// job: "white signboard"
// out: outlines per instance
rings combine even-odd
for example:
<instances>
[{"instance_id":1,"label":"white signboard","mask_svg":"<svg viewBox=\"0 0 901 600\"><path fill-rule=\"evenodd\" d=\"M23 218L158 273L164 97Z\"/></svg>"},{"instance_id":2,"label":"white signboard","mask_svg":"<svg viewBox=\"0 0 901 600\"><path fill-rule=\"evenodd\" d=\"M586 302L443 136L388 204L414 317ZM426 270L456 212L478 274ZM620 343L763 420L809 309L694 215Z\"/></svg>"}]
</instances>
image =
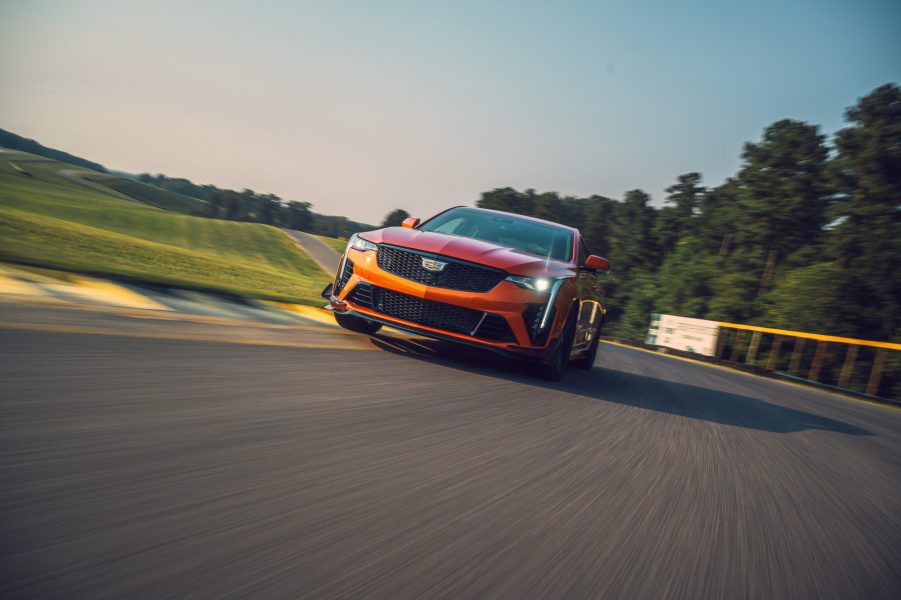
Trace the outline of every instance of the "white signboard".
<instances>
[{"instance_id":1,"label":"white signboard","mask_svg":"<svg viewBox=\"0 0 901 600\"><path fill-rule=\"evenodd\" d=\"M718 333L718 323L714 321L690 318L664 314L653 314L646 341L647 343L709 356L715 356Z\"/></svg>"}]
</instances>

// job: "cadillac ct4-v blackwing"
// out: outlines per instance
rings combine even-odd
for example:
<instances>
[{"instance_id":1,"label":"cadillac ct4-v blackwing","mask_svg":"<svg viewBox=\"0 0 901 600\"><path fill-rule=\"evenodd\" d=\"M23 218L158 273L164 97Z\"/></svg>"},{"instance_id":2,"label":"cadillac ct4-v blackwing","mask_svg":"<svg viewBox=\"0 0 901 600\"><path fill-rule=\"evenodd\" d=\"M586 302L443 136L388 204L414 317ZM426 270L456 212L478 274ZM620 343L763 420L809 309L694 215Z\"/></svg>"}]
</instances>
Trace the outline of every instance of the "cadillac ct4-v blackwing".
<instances>
[{"instance_id":1,"label":"cadillac ct4-v blackwing","mask_svg":"<svg viewBox=\"0 0 901 600\"><path fill-rule=\"evenodd\" d=\"M340 326L370 335L385 325L423 335L503 352L540 363L547 378L557 381L569 363L588 370L594 365L605 309L598 275L609 270L608 260L590 254L577 229L538 219L485 209L454 207L423 222L411 217L401 225L352 235L333 281L323 292Z\"/></svg>"}]
</instances>

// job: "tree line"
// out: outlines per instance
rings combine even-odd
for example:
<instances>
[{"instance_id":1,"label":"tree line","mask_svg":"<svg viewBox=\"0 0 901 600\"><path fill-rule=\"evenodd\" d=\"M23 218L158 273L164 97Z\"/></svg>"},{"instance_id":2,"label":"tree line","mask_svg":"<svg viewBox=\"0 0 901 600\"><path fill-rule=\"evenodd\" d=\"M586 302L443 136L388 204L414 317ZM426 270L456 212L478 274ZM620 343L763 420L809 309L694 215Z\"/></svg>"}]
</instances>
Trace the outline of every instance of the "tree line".
<instances>
[{"instance_id":1,"label":"tree line","mask_svg":"<svg viewBox=\"0 0 901 600\"><path fill-rule=\"evenodd\" d=\"M310 202L283 199L273 194L261 194L249 189L238 191L219 188L208 184L200 185L183 178L171 178L161 174L153 175L144 172L136 178L139 182L157 187L168 191L203 200L206 205L193 213L198 216L237 221L255 222L294 229L337 238L347 238L354 233L374 228L373 226L348 219L342 216L323 215L312 211Z\"/></svg>"},{"instance_id":2,"label":"tree line","mask_svg":"<svg viewBox=\"0 0 901 600\"><path fill-rule=\"evenodd\" d=\"M643 340L651 313L655 312L884 341L899 341L901 314L901 134L901 88L888 83L873 90L845 112L846 127L827 140L816 125L785 118L768 126L759 141L744 144L739 171L719 186L706 187L700 173L680 174L666 192L663 208L653 207L648 194L639 189L628 191L620 201L601 196L581 198L503 188L483 193L477 205L556 221L580 228L593 253L609 258L614 268L604 281L610 304L606 332L630 339Z\"/></svg>"}]
</instances>

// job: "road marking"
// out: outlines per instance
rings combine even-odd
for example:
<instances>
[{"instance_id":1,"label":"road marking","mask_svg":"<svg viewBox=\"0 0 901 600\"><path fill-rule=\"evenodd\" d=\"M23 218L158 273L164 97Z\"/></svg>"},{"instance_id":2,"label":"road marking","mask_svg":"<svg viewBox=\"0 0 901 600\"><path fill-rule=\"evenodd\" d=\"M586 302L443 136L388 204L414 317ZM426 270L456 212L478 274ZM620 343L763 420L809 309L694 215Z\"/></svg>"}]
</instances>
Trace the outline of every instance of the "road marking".
<instances>
[{"instance_id":1,"label":"road marking","mask_svg":"<svg viewBox=\"0 0 901 600\"><path fill-rule=\"evenodd\" d=\"M90 326L52 325L34 323L0 322L0 329L19 331L27 331L48 333L82 334L89 335L183 341L195 341L227 344L312 349L347 350L378 350L374 347L362 345L349 345L337 343L323 343L293 342L273 340L247 339L224 338L220 336L166 333L119 331Z\"/></svg>"},{"instance_id":2,"label":"road marking","mask_svg":"<svg viewBox=\"0 0 901 600\"><path fill-rule=\"evenodd\" d=\"M334 316L328 311L324 309L311 306L273 301L262 301L266 304L284 310L298 314L305 318L327 325L337 327Z\"/></svg>"},{"instance_id":3,"label":"road marking","mask_svg":"<svg viewBox=\"0 0 901 600\"><path fill-rule=\"evenodd\" d=\"M89 301L104 305L128 308L160 311L169 309L161 305L142 302L133 298L126 298L125 294L119 295L116 290L103 286L96 287L78 284L59 283L51 284L42 284L43 288L55 296L64 300L75 301Z\"/></svg>"},{"instance_id":4,"label":"road marking","mask_svg":"<svg viewBox=\"0 0 901 600\"><path fill-rule=\"evenodd\" d=\"M87 299L101 304L156 311L172 311L169 307L131 289L108 280L82 276L70 275L65 279L57 279L25 272L3 265L0 269L0 294L23 295L58 298L65 301L74 297L82 300Z\"/></svg>"},{"instance_id":5,"label":"road marking","mask_svg":"<svg viewBox=\"0 0 901 600\"><path fill-rule=\"evenodd\" d=\"M171 313L165 314L143 313L132 311L111 310L112 313L131 318L150 320L183 321L210 324L219 324L228 326L237 325L251 326L257 328L295 331L316 331L320 332L327 331L327 329L316 325L306 325L291 323L274 323L228 317L222 317L210 315L198 315L187 313Z\"/></svg>"},{"instance_id":6,"label":"road marking","mask_svg":"<svg viewBox=\"0 0 901 600\"><path fill-rule=\"evenodd\" d=\"M656 351L607 340L601 340L603 343L624 348L691 363L697 365L721 370L754 378L766 380L809 391L817 391L833 394L840 397L875 406L886 407L896 410L901 410L901 406L897 406L888 402L879 402L843 393L838 390L828 390L813 386L765 376L741 370L724 365L714 364L699 360Z\"/></svg>"},{"instance_id":7,"label":"road marking","mask_svg":"<svg viewBox=\"0 0 901 600\"><path fill-rule=\"evenodd\" d=\"M110 305L93 305L81 304L55 297L50 295L29 300L31 306L51 307L57 309L116 315L129 318L164 321L178 321L227 325L245 325L257 328L297 331L310 331L323 332L329 330L319 325L313 324L293 324L272 323L254 320L175 312L145 311ZM0 302L16 302L0 298Z\"/></svg>"},{"instance_id":8,"label":"road marking","mask_svg":"<svg viewBox=\"0 0 901 600\"><path fill-rule=\"evenodd\" d=\"M46 296L46 293L40 287L14 277L10 277L0 272L0 294L4 294L22 296Z\"/></svg>"},{"instance_id":9,"label":"road marking","mask_svg":"<svg viewBox=\"0 0 901 600\"><path fill-rule=\"evenodd\" d=\"M172 309L148 297L123 286L109 281L90 278L76 277L73 283L80 289L86 291L88 295L103 302L131 308L162 311L171 311Z\"/></svg>"}]
</instances>

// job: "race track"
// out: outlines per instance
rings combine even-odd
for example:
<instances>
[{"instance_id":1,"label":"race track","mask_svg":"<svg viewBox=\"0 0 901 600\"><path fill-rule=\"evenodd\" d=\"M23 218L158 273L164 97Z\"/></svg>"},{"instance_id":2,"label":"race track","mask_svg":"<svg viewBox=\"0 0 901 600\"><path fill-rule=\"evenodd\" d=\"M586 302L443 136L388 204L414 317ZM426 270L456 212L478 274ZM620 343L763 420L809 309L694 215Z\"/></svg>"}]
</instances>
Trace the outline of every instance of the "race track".
<instances>
[{"instance_id":1,"label":"race track","mask_svg":"<svg viewBox=\"0 0 901 600\"><path fill-rule=\"evenodd\" d=\"M313 235L300 231L282 228L282 230L301 246L306 253L329 275L333 277L338 267L341 256L325 243Z\"/></svg>"},{"instance_id":2,"label":"race track","mask_svg":"<svg viewBox=\"0 0 901 600\"><path fill-rule=\"evenodd\" d=\"M489 355L422 340L386 336L370 339L312 322L302 327L160 320L54 307L4 305L0 335L0 597L7 598L319 598L897 598L901 583L901 412L897 409L604 343L594 372L570 371L561 385L533 378L520 366Z\"/></svg>"}]
</instances>

